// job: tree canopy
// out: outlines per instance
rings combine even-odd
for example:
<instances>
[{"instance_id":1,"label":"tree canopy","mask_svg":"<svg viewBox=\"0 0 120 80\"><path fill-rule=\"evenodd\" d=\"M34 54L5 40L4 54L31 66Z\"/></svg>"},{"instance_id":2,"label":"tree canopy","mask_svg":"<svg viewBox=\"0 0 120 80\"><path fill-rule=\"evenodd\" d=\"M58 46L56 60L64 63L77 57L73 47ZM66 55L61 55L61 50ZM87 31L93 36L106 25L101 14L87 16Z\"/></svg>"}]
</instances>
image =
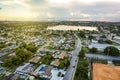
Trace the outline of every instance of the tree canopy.
<instances>
[{"instance_id":1,"label":"tree canopy","mask_svg":"<svg viewBox=\"0 0 120 80\"><path fill-rule=\"evenodd\" d=\"M92 53L94 53L98 52L98 49L94 47L90 49L91 54Z\"/></svg>"},{"instance_id":2,"label":"tree canopy","mask_svg":"<svg viewBox=\"0 0 120 80\"><path fill-rule=\"evenodd\" d=\"M108 46L110 47L106 47L104 50L104 52L106 55L115 56L120 56L120 52L117 48L113 46Z\"/></svg>"},{"instance_id":3,"label":"tree canopy","mask_svg":"<svg viewBox=\"0 0 120 80\"><path fill-rule=\"evenodd\" d=\"M88 39L91 41L93 38L94 40L94 36L90 35L89 34Z\"/></svg>"},{"instance_id":4,"label":"tree canopy","mask_svg":"<svg viewBox=\"0 0 120 80\"><path fill-rule=\"evenodd\" d=\"M84 38L85 38L85 32L84 31L80 31L80 33L78 33L78 36Z\"/></svg>"},{"instance_id":5,"label":"tree canopy","mask_svg":"<svg viewBox=\"0 0 120 80\"><path fill-rule=\"evenodd\" d=\"M16 55L9 58L4 61L3 66L6 67L14 66L20 64L25 61L29 59L32 55L33 54L31 53L36 51L36 47L35 50L33 46L32 49L30 46L27 50L26 47L29 46L25 44L27 43L22 43L19 47L15 49L15 51Z\"/></svg>"}]
</instances>

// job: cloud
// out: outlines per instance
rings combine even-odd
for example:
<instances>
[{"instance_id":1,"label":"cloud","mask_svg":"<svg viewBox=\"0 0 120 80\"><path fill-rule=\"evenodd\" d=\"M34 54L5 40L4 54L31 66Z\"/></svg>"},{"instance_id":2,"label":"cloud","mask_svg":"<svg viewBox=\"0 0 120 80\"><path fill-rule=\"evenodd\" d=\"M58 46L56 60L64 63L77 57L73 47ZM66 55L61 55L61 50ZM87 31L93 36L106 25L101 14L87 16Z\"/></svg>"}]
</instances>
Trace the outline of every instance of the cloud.
<instances>
[{"instance_id":1,"label":"cloud","mask_svg":"<svg viewBox=\"0 0 120 80\"><path fill-rule=\"evenodd\" d=\"M14 1L10 0L0 0L0 4L3 5L8 5L15 4L15 1L13 0Z\"/></svg>"},{"instance_id":2,"label":"cloud","mask_svg":"<svg viewBox=\"0 0 120 80\"><path fill-rule=\"evenodd\" d=\"M25 7L29 9L32 15L33 13L34 17L35 18L39 18L37 19L43 18L47 18L60 19L64 20L65 19L70 19L71 21L71 19L75 20L73 19L82 20L97 20L97 21L101 20L116 21L120 21L120 19L117 17L120 17L120 1L118 0L0 0L0 4L4 5L8 5L12 6L14 4L18 4Z\"/></svg>"}]
</instances>

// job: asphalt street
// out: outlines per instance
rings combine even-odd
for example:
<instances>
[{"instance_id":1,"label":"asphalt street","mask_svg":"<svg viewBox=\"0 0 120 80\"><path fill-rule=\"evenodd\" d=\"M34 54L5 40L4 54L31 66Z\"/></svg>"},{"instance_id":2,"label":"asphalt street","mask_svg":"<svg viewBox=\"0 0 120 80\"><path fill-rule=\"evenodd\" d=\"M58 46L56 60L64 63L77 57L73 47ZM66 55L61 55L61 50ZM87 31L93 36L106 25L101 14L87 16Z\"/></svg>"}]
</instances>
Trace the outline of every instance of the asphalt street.
<instances>
[{"instance_id":1,"label":"asphalt street","mask_svg":"<svg viewBox=\"0 0 120 80\"><path fill-rule=\"evenodd\" d=\"M78 36L75 34L75 36L77 39L75 47L75 49L76 50L72 51L72 58L70 62L70 66L68 68L63 80L73 80L74 78L75 73L78 61L79 58L78 55L81 49L81 42Z\"/></svg>"}]
</instances>

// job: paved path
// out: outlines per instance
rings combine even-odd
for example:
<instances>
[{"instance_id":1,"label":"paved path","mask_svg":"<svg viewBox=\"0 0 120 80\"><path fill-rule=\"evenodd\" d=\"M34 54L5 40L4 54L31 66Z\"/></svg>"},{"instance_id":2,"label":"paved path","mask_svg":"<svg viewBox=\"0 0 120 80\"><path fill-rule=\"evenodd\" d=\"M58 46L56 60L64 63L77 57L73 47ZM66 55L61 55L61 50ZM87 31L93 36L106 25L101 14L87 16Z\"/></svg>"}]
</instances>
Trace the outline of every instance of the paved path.
<instances>
[{"instance_id":1,"label":"paved path","mask_svg":"<svg viewBox=\"0 0 120 80\"><path fill-rule=\"evenodd\" d=\"M73 80L74 78L75 73L78 61L79 58L78 55L81 49L81 42L78 36L75 34L75 36L77 39L75 47L75 49L76 50L72 51L72 58L70 64L70 66L68 68L63 80Z\"/></svg>"}]
</instances>

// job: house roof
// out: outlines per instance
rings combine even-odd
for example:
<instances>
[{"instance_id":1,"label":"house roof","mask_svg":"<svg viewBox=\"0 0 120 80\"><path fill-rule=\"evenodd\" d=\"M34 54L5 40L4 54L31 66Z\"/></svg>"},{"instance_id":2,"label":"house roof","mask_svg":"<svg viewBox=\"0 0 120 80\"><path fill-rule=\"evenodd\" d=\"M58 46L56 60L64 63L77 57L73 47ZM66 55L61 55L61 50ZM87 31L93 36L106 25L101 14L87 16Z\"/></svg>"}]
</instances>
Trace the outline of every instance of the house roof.
<instances>
[{"instance_id":1,"label":"house roof","mask_svg":"<svg viewBox=\"0 0 120 80\"><path fill-rule=\"evenodd\" d=\"M64 51L60 53L59 58L63 58L62 59L66 56L66 51L65 53Z\"/></svg>"},{"instance_id":2,"label":"house roof","mask_svg":"<svg viewBox=\"0 0 120 80\"><path fill-rule=\"evenodd\" d=\"M58 66L59 66L60 62L60 61L61 60L57 59L51 63L51 65Z\"/></svg>"},{"instance_id":3,"label":"house roof","mask_svg":"<svg viewBox=\"0 0 120 80\"><path fill-rule=\"evenodd\" d=\"M63 69L58 69L54 68L54 70L53 68L51 72L52 74L51 79L49 80L63 80L64 76L58 76L58 75L60 71L62 75L65 75L66 71L62 70Z\"/></svg>"},{"instance_id":4,"label":"house roof","mask_svg":"<svg viewBox=\"0 0 120 80\"><path fill-rule=\"evenodd\" d=\"M28 73L33 71L34 67L33 64L27 63L25 65L18 67L16 71L27 72L28 72Z\"/></svg>"},{"instance_id":5,"label":"house roof","mask_svg":"<svg viewBox=\"0 0 120 80\"><path fill-rule=\"evenodd\" d=\"M52 72L51 74L51 70L54 68L51 66L47 66L47 68L44 74L44 75L51 76Z\"/></svg>"},{"instance_id":6,"label":"house roof","mask_svg":"<svg viewBox=\"0 0 120 80\"><path fill-rule=\"evenodd\" d=\"M43 65L39 66L40 67L36 69L34 73L35 75L39 73L41 76L46 76L50 77L51 75L51 71L53 68L54 67L50 66L42 64Z\"/></svg>"},{"instance_id":7,"label":"house roof","mask_svg":"<svg viewBox=\"0 0 120 80\"><path fill-rule=\"evenodd\" d=\"M40 57L38 56L33 57L30 61L31 62L37 63L39 61Z\"/></svg>"}]
</instances>

